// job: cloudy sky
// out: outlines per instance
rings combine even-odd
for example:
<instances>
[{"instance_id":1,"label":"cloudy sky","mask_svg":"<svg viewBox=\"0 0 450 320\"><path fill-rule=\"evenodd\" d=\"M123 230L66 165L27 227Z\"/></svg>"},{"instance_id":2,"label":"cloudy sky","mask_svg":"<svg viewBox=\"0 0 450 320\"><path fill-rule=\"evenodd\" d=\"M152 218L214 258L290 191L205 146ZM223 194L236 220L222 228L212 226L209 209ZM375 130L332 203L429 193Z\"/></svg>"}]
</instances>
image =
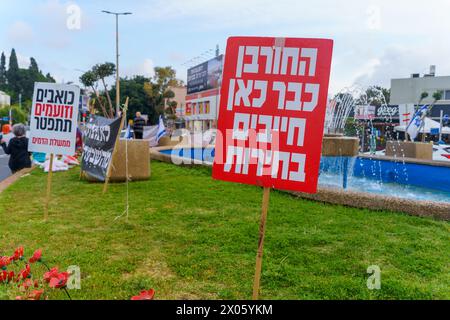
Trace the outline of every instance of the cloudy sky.
<instances>
[{"instance_id":1,"label":"cloudy sky","mask_svg":"<svg viewBox=\"0 0 450 320\"><path fill-rule=\"evenodd\" d=\"M103 14L100 10L121 11L131 11L133 15L120 18L120 40L122 74L130 76L135 74L152 75L153 67L171 65L176 69L179 78L186 80L186 66L191 66L193 57L199 62L211 55L217 44L223 53L227 37L240 35L332 38L335 42L330 90L333 94L344 87L356 84L389 86L391 78L407 77L412 73L426 73L432 63L437 65L437 75L450 75L450 43L447 38L450 28L450 1L446 0L344 0L340 1L330 0L276 0L111 0L107 1L93 0L68 1L64 0L0 0L0 50L8 55L13 46L18 52L20 66L26 67L31 56L36 58L43 72L51 72L59 82L77 81L81 70L89 69L95 63L115 60L115 24L113 16Z\"/></svg>"}]
</instances>

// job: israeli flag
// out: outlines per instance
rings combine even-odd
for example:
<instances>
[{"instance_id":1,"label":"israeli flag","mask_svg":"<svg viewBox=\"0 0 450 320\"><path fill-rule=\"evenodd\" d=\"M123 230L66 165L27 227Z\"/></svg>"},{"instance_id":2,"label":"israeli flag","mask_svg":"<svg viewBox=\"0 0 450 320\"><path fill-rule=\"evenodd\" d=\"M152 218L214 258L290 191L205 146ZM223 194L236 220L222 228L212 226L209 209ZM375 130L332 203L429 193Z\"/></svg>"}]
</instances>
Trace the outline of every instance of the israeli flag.
<instances>
[{"instance_id":1,"label":"israeli flag","mask_svg":"<svg viewBox=\"0 0 450 320\"><path fill-rule=\"evenodd\" d=\"M157 141L159 141L161 137L163 137L166 133L166 131L163 120L161 114L159 117L158 131L157 134Z\"/></svg>"},{"instance_id":2,"label":"israeli flag","mask_svg":"<svg viewBox=\"0 0 450 320\"><path fill-rule=\"evenodd\" d=\"M423 105L414 115L414 116L411 121L406 128L406 131L410 137L411 141L414 141L423 125L425 124L424 121L429 105Z\"/></svg>"},{"instance_id":3,"label":"israeli flag","mask_svg":"<svg viewBox=\"0 0 450 320\"><path fill-rule=\"evenodd\" d=\"M125 139L132 139L131 127L130 124L128 124L125 135Z\"/></svg>"}]
</instances>

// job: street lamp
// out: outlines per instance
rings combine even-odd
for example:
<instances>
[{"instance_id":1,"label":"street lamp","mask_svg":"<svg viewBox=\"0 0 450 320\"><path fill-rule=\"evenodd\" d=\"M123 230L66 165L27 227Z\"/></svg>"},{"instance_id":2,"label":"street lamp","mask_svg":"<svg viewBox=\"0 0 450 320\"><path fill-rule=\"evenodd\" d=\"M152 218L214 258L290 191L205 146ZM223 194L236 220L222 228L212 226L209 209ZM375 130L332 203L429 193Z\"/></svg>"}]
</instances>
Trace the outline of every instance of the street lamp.
<instances>
[{"instance_id":1,"label":"street lamp","mask_svg":"<svg viewBox=\"0 0 450 320\"><path fill-rule=\"evenodd\" d=\"M120 111L120 93L119 62L119 37L118 32L119 34L118 23L118 19L119 15L130 15L133 13L129 12L124 12L120 13L107 11L106 10L102 10L103 13L115 15L116 19L116 115L118 115Z\"/></svg>"}]
</instances>

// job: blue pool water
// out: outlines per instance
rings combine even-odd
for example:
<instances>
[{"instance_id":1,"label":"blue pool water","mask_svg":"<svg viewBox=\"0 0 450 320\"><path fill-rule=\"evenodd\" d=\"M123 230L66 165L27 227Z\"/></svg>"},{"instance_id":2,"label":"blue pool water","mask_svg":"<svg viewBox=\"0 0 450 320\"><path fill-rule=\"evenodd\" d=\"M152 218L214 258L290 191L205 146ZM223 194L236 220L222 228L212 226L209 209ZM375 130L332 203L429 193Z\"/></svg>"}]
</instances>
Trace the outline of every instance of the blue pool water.
<instances>
[{"instance_id":1,"label":"blue pool water","mask_svg":"<svg viewBox=\"0 0 450 320\"><path fill-rule=\"evenodd\" d=\"M419 164L388 161L389 160L377 160L357 157L353 158L335 157L322 157L319 181L319 186L329 186L339 188L343 188L343 173L346 159L348 163L348 173L347 190L359 191L410 199L419 200L427 200L443 202L450 202L450 167L435 166ZM183 148L185 149L163 150L162 153L195 160L212 163L214 158L214 148Z\"/></svg>"}]
</instances>

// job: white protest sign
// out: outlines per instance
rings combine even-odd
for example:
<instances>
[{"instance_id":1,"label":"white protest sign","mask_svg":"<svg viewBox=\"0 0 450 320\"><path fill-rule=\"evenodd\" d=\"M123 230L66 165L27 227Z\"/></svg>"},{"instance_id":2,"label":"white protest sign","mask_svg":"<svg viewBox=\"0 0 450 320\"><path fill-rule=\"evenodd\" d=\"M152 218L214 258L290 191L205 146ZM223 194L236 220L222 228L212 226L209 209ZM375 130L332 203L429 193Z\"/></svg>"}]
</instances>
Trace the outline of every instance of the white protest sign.
<instances>
[{"instance_id":1,"label":"white protest sign","mask_svg":"<svg viewBox=\"0 0 450 320\"><path fill-rule=\"evenodd\" d=\"M78 112L79 106L80 88L73 85L64 85L52 83L35 83L30 123L29 152L35 152L52 153L58 155L73 155L75 152Z\"/></svg>"}]
</instances>

